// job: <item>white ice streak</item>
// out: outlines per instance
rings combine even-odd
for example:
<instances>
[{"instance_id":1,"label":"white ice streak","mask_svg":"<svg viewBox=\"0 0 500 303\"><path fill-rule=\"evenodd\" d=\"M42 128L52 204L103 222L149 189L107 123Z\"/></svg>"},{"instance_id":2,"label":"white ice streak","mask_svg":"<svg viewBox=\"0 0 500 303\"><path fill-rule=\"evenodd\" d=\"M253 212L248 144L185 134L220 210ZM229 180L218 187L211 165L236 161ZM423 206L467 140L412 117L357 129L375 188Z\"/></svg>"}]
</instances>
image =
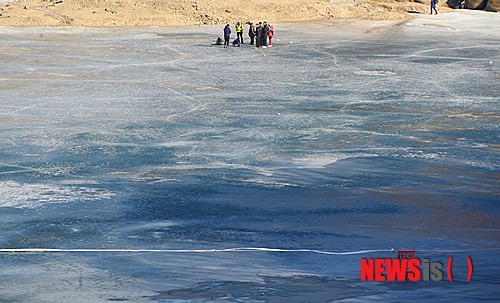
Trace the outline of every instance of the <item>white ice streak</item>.
<instances>
[{"instance_id":1,"label":"white ice streak","mask_svg":"<svg viewBox=\"0 0 500 303\"><path fill-rule=\"evenodd\" d=\"M301 158L293 158L289 163L298 168L324 168L329 165L333 164L341 160L344 160L352 158L373 157L379 156L375 154L356 153L354 154L345 154L327 155L323 155L315 156L313 155Z\"/></svg>"},{"instance_id":2,"label":"white ice streak","mask_svg":"<svg viewBox=\"0 0 500 303\"><path fill-rule=\"evenodd\" d=\"M71 186L61 186L50 184L34 183L36 184L21 183L10 181L2 181L0 184L0 207L8 207L28 209L32 209L40 207L49 203L67 203L77 201L89 201L101 199L108 199L114 196L115 193L105 190L95 188Z\"/></svg>"},{"instance_id":3,"label":"white ice streak","mask_svg":"<svg viewBox=\"0 0 500 303\"><path fill-rule=\"evenodd\" d=\"M397 74L395 72L380 70L358 70L360 71L356 71L352 72L356 75L377 76L393 76Z\"/></svg>"}]
</instances>

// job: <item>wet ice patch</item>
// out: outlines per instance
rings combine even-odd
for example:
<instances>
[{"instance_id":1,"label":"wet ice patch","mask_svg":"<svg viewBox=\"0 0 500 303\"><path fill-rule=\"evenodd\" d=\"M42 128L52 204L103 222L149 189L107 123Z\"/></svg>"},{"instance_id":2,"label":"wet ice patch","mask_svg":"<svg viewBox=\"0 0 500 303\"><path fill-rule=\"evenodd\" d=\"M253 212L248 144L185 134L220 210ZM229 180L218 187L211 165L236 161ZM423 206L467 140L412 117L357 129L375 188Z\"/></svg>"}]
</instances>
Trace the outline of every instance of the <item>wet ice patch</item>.
<instances>
[{"instance_id":1,"label":"wet ice patch","mask_svg":"<svg viewBox=\"0 0 500 303\"><path fill-rule=\"evenodd\" d=\"M354 280L342 279L335 279L328 277L314 276L310 275L284 276L267 276L259 275L261 281L208 281L199 283L193 287L164 290L151 298L155 300L165 300L179 302L205 302L204 298L211 298L215 301L246 302L328 302L323 298L329 298L329 301L356 299L360 299L381 293L353 285ZM286 297L286 301L280 299Z\"/></svg>"},{"instance_id":2,"label":"wet ice patch","mask_svg":"<svg viewBox=\"0 0 500 303\"><path fill-rule=\"evenodd\" d=\"M94 302L117 301L121 298L126 298L133 302L142 302L141 297L148 295L153 296L154 292L141 289L137 285L144 282L139 278L124 276L86 264L84 260L79 259L68 261L58 261L34 262L1 268L8 279L3 279L0 288L0 302L15 302L20 297L28 295L31 299L23 302Z\"/></svg>"},{"instance_id":3,"label":"wet ice patch","mask_svg":"<svg viewBox=\"0 0 500 303\"><path fill-rule=\"evenodd\" d=\"M26 208L31 209L43 206L49 203L67 203L77 201L89 201L101 199L108 199L116 194L102 189L85 187L69 186L61 186L50 184L29 184L10 181L4 181L0 183L0 207Z\"/></svg>"}]
</instances>

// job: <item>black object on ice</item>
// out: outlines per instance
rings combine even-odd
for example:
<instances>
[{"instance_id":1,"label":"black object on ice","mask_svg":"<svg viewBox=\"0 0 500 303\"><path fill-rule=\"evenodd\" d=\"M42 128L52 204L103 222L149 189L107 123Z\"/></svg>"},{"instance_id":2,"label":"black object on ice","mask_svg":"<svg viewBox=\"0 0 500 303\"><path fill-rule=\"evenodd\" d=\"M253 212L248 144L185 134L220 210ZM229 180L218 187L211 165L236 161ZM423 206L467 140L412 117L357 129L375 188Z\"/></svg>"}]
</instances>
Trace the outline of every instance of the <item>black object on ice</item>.
<instances>
[{"instance_id":1,"label":"black object on ice","mask_svg":"<svg viewBox=\"0 0 500 303\"><path fill-rule=\"evenodd\" d=\"M449 0L446 2L449 7L455 9L461 9L466 8L465 0Z\"/></svg>"},{"instance_id":2,"label":"black object on ice","mask_svg":"<svg viewBox=\"0 0 500 303\"><path fill-rule=\"evenodd\" d=\"M219 36L214 44L211 45L223 45L223 41Z\"/></svg>"}]
</instances>

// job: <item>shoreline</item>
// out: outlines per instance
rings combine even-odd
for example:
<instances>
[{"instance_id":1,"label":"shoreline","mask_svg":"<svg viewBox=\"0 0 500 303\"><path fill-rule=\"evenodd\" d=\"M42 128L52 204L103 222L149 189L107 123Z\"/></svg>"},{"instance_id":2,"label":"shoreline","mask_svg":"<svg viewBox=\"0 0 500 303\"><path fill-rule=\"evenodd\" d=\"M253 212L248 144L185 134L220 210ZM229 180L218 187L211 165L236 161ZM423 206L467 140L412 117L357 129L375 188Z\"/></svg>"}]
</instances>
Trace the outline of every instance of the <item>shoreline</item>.
<instances>
[{"instance_id":1,"label":"shoreline","mask_svg":"<svg viewBox=\"0 0 500 303\"><path fill-rule=\"evenodd\" d=\"M440 28L443 30L451 30L463 32L473 31L477 33L496 36L494 32L488 31L494 28L498 19L500 25L500 15L490 12L478 10L452 10L451 12L439 14L438 16L425 14L407 14L404 19L372 20L351 18L347 19L334 19L291 21L273 22L273 24L282 27L294 27L302 25L314 28L308 28L313 31L315 27L327 27L336 30L343 30L351 33L358 32L373 33L373 31L390 29L415 22L420 23L420 26ZM185 28L186 29L213 28L218 30L225 24L190 24L171 26L150 25L148 26L81 26L70 25L62 26L38 25L28 25L24 26L6 25L0 24L0 29L10 29L14 30L33 29L80 29L137 30L172 29L173 30ZM477 18L488 19L492 22L492 28L488 29L483 29L470 22ZM467 26L463 26L461 21L464 17L467 21ZM247 25L244 29L247 30Z\"/></svg>"}]
</instances>

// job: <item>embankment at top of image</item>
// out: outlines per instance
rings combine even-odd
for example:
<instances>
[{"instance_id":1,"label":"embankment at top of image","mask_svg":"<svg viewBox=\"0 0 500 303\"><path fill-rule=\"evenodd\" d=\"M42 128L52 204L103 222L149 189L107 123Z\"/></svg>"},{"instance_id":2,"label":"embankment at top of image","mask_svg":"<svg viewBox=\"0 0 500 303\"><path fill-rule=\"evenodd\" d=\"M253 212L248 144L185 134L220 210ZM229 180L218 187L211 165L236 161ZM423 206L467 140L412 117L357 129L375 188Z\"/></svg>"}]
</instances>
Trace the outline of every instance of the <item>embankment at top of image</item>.
<instances>
[{"instance_id":1,"label":"embankment at top of image","mask_svg":"<svg viewBox=\"0 0 500 303\"><path fill-rule=\"evenodd\" d=\"M337 19L387 20L399 20L407 18L410 13L427 13L429 5L428 0L282 0L278 1L264 0L102 0L0 0L0 26L69 26L114 27L169 26L176 26L233 23L238 20L247 21L295 22ZM442 0L439 4L440 12L451 11Z\"/></svg>"}]
</instances>

